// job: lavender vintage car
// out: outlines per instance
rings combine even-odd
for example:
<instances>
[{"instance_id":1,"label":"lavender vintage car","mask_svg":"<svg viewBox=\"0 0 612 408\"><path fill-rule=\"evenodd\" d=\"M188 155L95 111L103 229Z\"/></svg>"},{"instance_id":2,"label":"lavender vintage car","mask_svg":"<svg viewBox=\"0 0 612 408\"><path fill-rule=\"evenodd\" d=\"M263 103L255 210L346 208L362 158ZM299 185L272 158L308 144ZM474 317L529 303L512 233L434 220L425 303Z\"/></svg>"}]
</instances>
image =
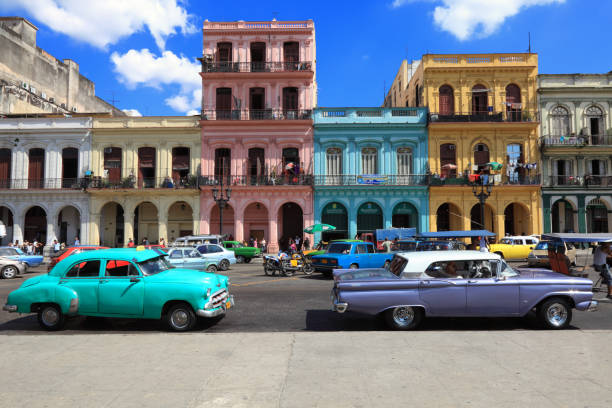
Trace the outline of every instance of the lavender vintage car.
<instances>
[{"instance_id":1,"label":"lavender vintage car","mask_svg":"<svg viewBox=\"0 0 612 408\"><path fill-rule=\"evenodd\" d=\"M425 317L448 316L490 317L523 316L532 310L536 311L538 318L545 327L552 329L562 329L568 327L572 318L572 309L595 311L598 303L592 299L592 280L569 276L543 269L512 269L498 254L463 251L420 252L398 252L387 269L335 270L332 294L332 309L340 313L350 311L383 316L387 324L394 329L407 330L415 328Z\"/></svg>"}]
</instances>

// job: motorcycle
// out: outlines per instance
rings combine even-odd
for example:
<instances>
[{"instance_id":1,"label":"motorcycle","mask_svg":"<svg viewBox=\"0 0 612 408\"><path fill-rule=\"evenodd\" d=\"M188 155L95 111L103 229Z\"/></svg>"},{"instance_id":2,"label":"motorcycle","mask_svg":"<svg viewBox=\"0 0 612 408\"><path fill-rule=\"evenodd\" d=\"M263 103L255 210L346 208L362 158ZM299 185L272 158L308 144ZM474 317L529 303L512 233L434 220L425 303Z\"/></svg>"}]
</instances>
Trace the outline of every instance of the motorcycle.
<instances>
[{"instance_id":1,"label":"motorcycle","mask_svg":"<svg viewBox=\"0 0 612 408\"><path fill-rule=\"evenodd\" d=\"M263 266L265 275L274 276L278 272L279 274L283 274L283 267L281 259L279 256L269 255L264 255L263 260Z\"/></svg>"},{"instance_id":2,"label":"motorcycle","mask_svg":"<svg viewBox=\"0 0 612 408\"><path fill-rule=\"evenodd\" d=\"M268 255L264 256L264 273L267 275L274 276L277 272L281 275L290 277L294 275L294 273L302 271L306 275L312 274L313 270L311 261L305 259L302 254L296 253L290 256L283 252L282 252L277 256Z\"/></svg>"}]
</instances>

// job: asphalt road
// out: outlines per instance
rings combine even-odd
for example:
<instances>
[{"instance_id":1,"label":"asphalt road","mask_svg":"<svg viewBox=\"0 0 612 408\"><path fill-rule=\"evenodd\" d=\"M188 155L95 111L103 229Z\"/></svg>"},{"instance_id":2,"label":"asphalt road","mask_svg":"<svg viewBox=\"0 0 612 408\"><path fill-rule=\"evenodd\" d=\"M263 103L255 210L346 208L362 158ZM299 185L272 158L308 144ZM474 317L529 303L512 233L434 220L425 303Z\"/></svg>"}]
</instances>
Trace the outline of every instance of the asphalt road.
<instances>
[{"instance_id":1,"label":"asphalt road","mask_svg":"<svg viewBox=\"0 0 612 408\"><path fill-rule=\"evenodd\" d=\"M210 322L202 321L197 330L210 333L265 332L292 332L369 331L388 330L379 319L350 313L340 314L330 311L330 293L333 282L316 273L310 276L298 275L292 277L266 276L260 263L233 265L225 274L231 277L236 304L223 319ZM419 330L425 331L477 331L540 330L534 315L523 318L446 318L426 319ZM166 330L162 322L146 320L88 318L69 319L65 329L60 334L85 334L93 332L116 333L157 332ZM600 304L600 311L589 313L575 311L571 328L575 330L612 330L612 303L604 299ZM0 333L5 335L20 334L42 334L46 333L39 328L35 314L19 315L0 311ZM20 279L0 280L0 303L4 304L9 293L20 285L23 280L41 273L33 272ZM596 294L595 298L602 298L604 294Z\"/></svg>"}]
</instances>

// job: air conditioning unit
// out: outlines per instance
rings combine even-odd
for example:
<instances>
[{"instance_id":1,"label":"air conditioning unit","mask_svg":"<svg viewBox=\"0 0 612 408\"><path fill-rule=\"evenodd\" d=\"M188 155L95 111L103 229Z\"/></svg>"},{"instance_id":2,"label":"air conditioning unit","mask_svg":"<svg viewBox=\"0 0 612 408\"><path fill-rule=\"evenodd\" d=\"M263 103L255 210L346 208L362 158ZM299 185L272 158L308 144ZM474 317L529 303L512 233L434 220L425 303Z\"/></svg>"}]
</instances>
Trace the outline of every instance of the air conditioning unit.
<instances>
[{"instance_id":1,"label":"air conditioning unit","mask_svg":"<svg viewBox=\"0 0 612 408\"><path fill-rule=\"evenodd\" d=\"M72 107L72 111L75 112L77 112L77 108L76 107Z\"/></svg>"},{"instance_id":2,"label":"air conditioning unit","mask_svg":"<svg viewBox=\"0 0 612 408\"><path fill-rule=\"evenodd\" d=\"M36 94L36 88L32 86L30 86L30 92Z\"/></svg>"},{"instance_id":3,"label":"air conditioning unit","mask_svg":"<svg viewBox=\"0 0 612 408\"><path fill-rule=\"evenodd\" d=\"M105 149L104 147L104 152L105 154L109 154L112 153L112 147L106 147Z\"/></svg>"},{"instance_id":4,"label":"air conditioning unit","mask_svg":"<svg viewBox=\"0 0 612 408\"><path fill-rule=\"evenodd\" d=\"M24 89L28 89L29 87L27 83L25 82L22 83L22 88Z\"/></svg>"},{"instance_id":5,"label":"air conditioning unit","mask_svg":"<svg viewBox=\"0 0 612 408\"><path fill-rule=\"evenodd\" d=\"M54 97L49 97L49 102L54 104L55 102L55 101Z\"/></svg>"},{"instance_id":6,"label":"air conditioning unit","mask_svg":"<svg viewBox=\"0 0 612 408\"><path fill-rule=\"evenodd\" d=\"M60 106L62 109L66 109L66 104L65 103L61 103Z\"/></svg>"},{"instance_id":7,"label":"air conditioning unit","mask_svg":"<svg viewBox=\"0 0 612 408\"><path fill-rule=\"evenodd\" d=\"M45 92L41 92L41 96L43 99L47 99L47 96Z\"/></svg>"}]
</instances>

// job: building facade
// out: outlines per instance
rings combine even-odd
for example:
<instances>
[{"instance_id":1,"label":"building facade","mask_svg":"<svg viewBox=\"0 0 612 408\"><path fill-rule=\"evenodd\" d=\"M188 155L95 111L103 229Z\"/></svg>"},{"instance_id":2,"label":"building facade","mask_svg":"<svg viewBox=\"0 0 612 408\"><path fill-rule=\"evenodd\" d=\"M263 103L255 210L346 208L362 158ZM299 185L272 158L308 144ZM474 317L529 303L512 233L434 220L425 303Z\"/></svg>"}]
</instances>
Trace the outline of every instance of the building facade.
<instances>
[{"instance_id":1,"label":"building facade","mask_svg":"<svg viewBox=\"0 0 612 408\"><path fill-rule=\"evenodd\" d=\"M429 193L430 230L464 230L485 228L496 233L498 238L508 234L538 234L542 230L539 168L538 131L539 120L536 103L538 59L536 54L472 54L442 55L426 54L408 84L407 101L400 101L401 106L424 106L429 108L430 120L428 132L429 148L429 171L432 175ZM489 186L491 190L482 212L476 193L487 192Z\"/></svg>"},{"instance_id":2,"label":"building facade","mask_svg":"<svg viewBox=\"0 0 612 408\"><path fill-rule=\"evenodd\" d=\"M312 110L316 105L316 56L314 23L309 20L292 22L271 21L265 22L205 22L203 29L202 88L202 175L200 209L200 229L202 233L225 233L239 240L254 238L267 240L270 251L274 251L297 235L302 236L303 227L313 222L312 195ZM225 191L231 189L230 201L222 210L223 222L220 226L221 212L213 197L213 191Z\"/></svg>"},{"instance_id":3,"label":"building facade","mask_svg":"<svg viewBox=\"0 0 612 408\"><path fill-rule=\"evenodd\" d=\"M122 118L94 118L92 126L92 174L87 190L90 197L91 224L89 243L122 248L130 239L140 243L146 238L151 243L158 242L161 237L167 242L184 235L199 234L199 202L198 179L201 155L199 117L126 117Z\"/></svg>"},{"instance_id":4,"label":"building facade","mask_svg":"<svg viewBox=\"0 0 612 408\"><path fill-rule=\"evenodd\" d=\"M612 73L606 74L544 74L539 76L539 101L542 114L540 145L542 153L543 173L543 185L542 189L544 232L577 232L586 233L609 232L612 225L612 125Z\"/></svg>"},{"instance_id":5,"label":"building facade","mask_svg":"<svg viewBox=\"0 0 612 408\"><path fill-rule=\"evenodd\" d=\"M379 228L400 227L414 227L421 231L428 231L428 196L426 171L427 165L427 110L423 108L316 108L314 119L314 168L315 172L314 205L314 221L334 225L336 230L315 236L315 241L339 238L352 238L360 233L371 232Z\"/></svg>"},{"instance_id":6,"label":"building facade","mask_svg":"<svg viewBox=\"0 0 612 408\"><path fill-rule=\"evenodd\" d=\"M91 145L91 117L60 118L56 117L28 118L14 118L0 120L0 221L4 224L7 235L0 239L2 246L12 242L37 241L49 245L56 239L67 244L73 244L76 237L80 237L82 243L86 243L89 232L89 199L83 183L85 172L90 169L91 163L90 153Z\"/></svg>"}]
</instances>

